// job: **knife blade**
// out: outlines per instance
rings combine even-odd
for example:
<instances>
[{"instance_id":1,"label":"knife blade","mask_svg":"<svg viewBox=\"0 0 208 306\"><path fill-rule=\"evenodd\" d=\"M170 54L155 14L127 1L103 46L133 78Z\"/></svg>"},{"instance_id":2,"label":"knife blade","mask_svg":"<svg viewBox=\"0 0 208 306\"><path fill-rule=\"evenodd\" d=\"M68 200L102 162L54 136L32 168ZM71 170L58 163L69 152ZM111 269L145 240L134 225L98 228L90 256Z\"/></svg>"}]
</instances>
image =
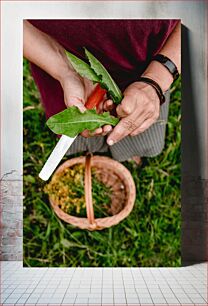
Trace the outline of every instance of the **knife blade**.
<instances>
[{"instance_id":1,"label":"knife blade","mask_svg":"<svg viewBox=\"0 0 208 306\"><path fill-rule=\"evenodd\" d=\"M39 174L39 176L42 180L47 181L50 177L70 147L75 140L77 136L73 138L70 137L65 135L62 135L53 150L43 167ZM97 106L103 99L106 93L106 90L102 89L98 83L97 85L90 96L89 97L85 105L87 109L91 109Z\"/></svg>"}]
</instances>

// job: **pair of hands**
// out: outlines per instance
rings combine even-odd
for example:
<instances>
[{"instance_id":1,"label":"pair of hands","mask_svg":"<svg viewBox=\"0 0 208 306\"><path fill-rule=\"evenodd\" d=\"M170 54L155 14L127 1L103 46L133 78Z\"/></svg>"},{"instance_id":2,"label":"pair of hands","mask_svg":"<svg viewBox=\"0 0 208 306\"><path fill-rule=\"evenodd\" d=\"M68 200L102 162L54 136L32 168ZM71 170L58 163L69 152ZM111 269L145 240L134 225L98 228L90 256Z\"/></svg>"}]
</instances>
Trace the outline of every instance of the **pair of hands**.
<instances>
[{"instance_id":1,"label":"pair of hands","mask_svg":"<svg viewBox=\"0 0 208 306\"><path fill-rule=\"evenodd\" d=\"M102 135L101 136L109 134L107 140L108 145L112 145L127 136L135 136L143 132L147 129L156 121L159 116L160 106L160 101L154 89L150 85L140 82L134 82L126 88L123 94L124 97L121 103L116 108L117 116L122 120L113 128L109 124L97 129L92 133L86 130L81 133L82 136L87 137ZM80 77L76 72L72 71L68 75L63 78L60 82L63 89L65 103L67 107L74 105L78 107L82 111L86 110L84 104L92 92L95 86L90 80ZM111 111L114 109L115 105L112 100L106 99L106 96L99 105L98 112Z\"/></svg>"}]
</instances>

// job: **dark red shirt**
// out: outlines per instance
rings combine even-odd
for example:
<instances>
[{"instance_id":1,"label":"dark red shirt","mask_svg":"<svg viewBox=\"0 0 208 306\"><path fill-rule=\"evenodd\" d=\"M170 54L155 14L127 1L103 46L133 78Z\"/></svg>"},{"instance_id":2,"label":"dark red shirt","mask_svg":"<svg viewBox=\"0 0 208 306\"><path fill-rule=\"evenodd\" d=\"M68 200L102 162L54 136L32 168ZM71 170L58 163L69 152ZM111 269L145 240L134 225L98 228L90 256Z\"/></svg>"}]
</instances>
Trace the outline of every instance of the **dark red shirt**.
<instances>
[{"instance_id":1,"label":"dark red shirt","mask_svg":"<svg viewBox=\"0 0 208 306\"><path fill-rule=\"evenodd\" d=\"M179 20L129 20L125 19L119 20L99 20L75 20L29 20L32 24L40 30L48 34L55 39L66 49L79 57L84 59L84 54L83 47L85 47L90 51L103 63L119 86L123 90L131 83L137 80L146 68L154 55L158 53L173 30ZM42 101L45 108L47 117L48 117L64 109L65 107L62 89L58 81L54 79L45 72L35 65L31 63L32 74L40 92Z\"/></svg>"}]
</instances>

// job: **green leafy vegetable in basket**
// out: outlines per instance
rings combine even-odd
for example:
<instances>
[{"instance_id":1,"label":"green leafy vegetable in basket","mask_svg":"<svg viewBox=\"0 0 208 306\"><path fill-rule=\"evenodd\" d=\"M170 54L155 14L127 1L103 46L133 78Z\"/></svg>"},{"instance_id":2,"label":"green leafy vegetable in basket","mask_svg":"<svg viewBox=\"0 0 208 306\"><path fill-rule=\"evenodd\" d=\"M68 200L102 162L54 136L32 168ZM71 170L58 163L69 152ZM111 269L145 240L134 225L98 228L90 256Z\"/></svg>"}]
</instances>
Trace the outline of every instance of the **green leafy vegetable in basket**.
<instances>
[{"instance_id":1,"label":"green leafy vegetable in basket","mask_svg":"<svg viewBox=\"0 0 208 306\"><path fill-rule=\"evenodd\" d=\"M72 215L82 217L86 217L86 209L84 191L84 165L80 164L81 165L76 165L70 168L66 168L63 172L54 175L51 181L44 188L44 192L48 194L53 201L65 212ZM92 167L92 185L93 205L95 214L97 218L112 215L111 210L111 200L112 190L99 180L96 173Z\"/></svg>"},{"instance_id":2,"label":"green leafy vegetable in basket","mask_svg":"<svg viewBox=\"0 0 208 306\"><path fill-rule=\"evenodd\" d=\"M77 107L73 106L49 118L47 122L48 127L56 134L62 134L66 135L70 137L74 137L78 134L85 130L93 131L98 128L104 125L110 125L115 126L119 121L119 119L113 116L111 116L109 112L105 112L101 114L97 114L94 109L89 109L82 113ZM88 64L71 53L66 51L67 56L76 72L92 81L99 84L93 95L93 100L96 100L96 94L98 95L97 100L102 100L102 95L104 96L106 90L109 97L117 104L121 103L122 98L122 94L119 88L106 69L96 57L85 48L85 54L90 64ZM88 104L92 106L87 108L94 107L92 102Z\"/></svg>"}]
</instances>

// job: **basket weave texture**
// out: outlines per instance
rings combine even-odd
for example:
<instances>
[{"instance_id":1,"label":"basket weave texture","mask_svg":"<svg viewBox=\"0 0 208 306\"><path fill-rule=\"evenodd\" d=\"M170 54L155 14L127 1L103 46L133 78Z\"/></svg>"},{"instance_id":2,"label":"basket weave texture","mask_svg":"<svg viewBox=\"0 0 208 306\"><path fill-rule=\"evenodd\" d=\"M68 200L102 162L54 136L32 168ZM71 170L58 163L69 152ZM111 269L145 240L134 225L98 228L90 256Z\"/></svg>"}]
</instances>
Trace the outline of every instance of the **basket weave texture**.
<instances>
[{"instance_id":1,"label":"basket weave texture","mask_svg":"<svg viewBox=\"0 0 208 306\"><path fill-rule=\"evenodd\" d=\"M133 208L136 195L136 190L134 182L130 172L120 163L108 157L98 156L92 156L83 156L70 159L65 162L56 170L55 174L61 173L65 169L73 166L79 164L85 165L85 197L87 214L87 218L83 218L70 215L66 213L49 197L51 205L58 217L64 221L82 229L92 230L101 230L117 224L129 215ZM91 166L95 170L96 174L100 181L112 189L111 204L111 216L102 218L96 218L93 210L91 188Z\"/></svg>"}]
</instances>

